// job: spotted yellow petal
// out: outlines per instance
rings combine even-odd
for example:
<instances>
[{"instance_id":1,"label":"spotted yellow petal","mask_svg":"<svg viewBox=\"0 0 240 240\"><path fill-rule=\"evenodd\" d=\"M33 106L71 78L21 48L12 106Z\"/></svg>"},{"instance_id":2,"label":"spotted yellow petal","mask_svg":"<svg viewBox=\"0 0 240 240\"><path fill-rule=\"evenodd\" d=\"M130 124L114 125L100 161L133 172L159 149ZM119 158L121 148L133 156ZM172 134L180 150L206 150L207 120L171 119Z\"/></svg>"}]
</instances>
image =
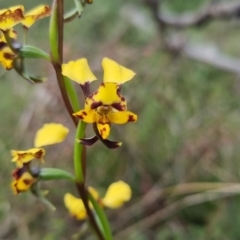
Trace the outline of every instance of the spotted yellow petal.
<instances>
[{"instance_id":1,"label":"spotted yellow petal","mask_svg":"<svg viewBox=\"0 0 240 240\"><path fill-rule=\"evenodd\" d=\"M85 208L83 203L81 199L75 197L71 194L70 193L66 193L64 196L64 203L70 214L70 215L75 217L79 220L82 220L86 218L87 216Z\"/></svg>"},{"instance_id":2,"label":"spotted yellow petal","mask_svg":"<svg viewBox=\"0 0 240 240\"><path fill-rule=\"evenodd\" d=\"M107 116L110 122L117 124L124 124L128 122L133 122L137 121L137 115L129 111L121 111L117 112L111 112L107 114Z\"/></svg>"},{"instance_id":3,"label":"spotted yellow petal","mask_svg":"<svg viewBox=\"0 0 240 240\"><path fill-rule=\"evenodd\" d=\"M65 77L66 76L72 80L82 85L86 84L84 83L89 83L97 79L92 72L88 64L87 59L83 58L82 58L75 61L71 61L65 64L62 64L62 73Z\"/></svg>"},{"instance_id":4,"label":"spotted yellow petal","mask_svg":"<svg viewBox=\"0 0 240 240\"><path fill-rule=\"evenodd\" d=\"M37 147L59 143L60 143L65 140L65 139L69 132L69 129L65 127L61 124L51 123L47 124L44 124L42 128L37 131L34 142L34 146Z\"/></svg>"},{"instance_id":5,"label":"spotted yellow petal","mask_svg":"<svg viewBox=\"0 0 240 240\"><path fill-rule=\"evenodd\" d=\"M32 148L24 151L20 150L11 150L12 162L16 162L16 163L18 167L22 167L24 163L27 163L33 160L34 159L38 159L44 162L43 157L45 154L45 150L42 148Z\"/></svg>"},{"instance_id":6,"label":"spotted yellow petal","mask_svg":"<svg viewBox=\"0 0 240 240\"><path fill-rule=\"evenodd\" d=\"M23 16L24 11L24 7L21 5L17 5L19 6L15 6L8 9L4 9L0 10L0 29L4 31L5 31L12 28L14 26L19 23L24 19L24 14Z\"/></svg>"},{"instance_id":7,"label":"spotted yellow petal","mask_svg":"<svg viewBox=\"0 0 240 240\"><path fill-rule=\"evenodd\" d=\"M110 208L117 208L121 207L124 203L125 202L129 201L131 197L131 189L129 185L122 181L117 181L119 182L115 182L110 185L106 193L104 198L102 200L103 205Z\"/></svg>"},{"instance_id":8,"label":"spotted yellow petal","mask_svg":"<svg viewBox=\"0 0 240 240\"><path fill-rule=\"evenodd\" d=\"M12 51L4 41L0 41L0 62L5 69L8 70L12 69L13 67L13 61L16 56L16 54L12 52Z\"/></svg>"},{"instance_id":9,"label":"spotted yellow petal","mask_svg":"<svg viewBox=\"0 0 240 240\"><path fill-rule=\"evenodd\" d=\"M110 132L110 123L106 115L102 115L98 114L97 124L97 128L99 133L103 139L105 139L109 136Z\"/></svg>"},{"instance_id":10,"label":"spotted yellow petal","mask_svg":"<svg viewBox=\"0 0 240 240\"><path fill-rule=\"evenodd\" d=\"M25 13L24 17L26 17L22 21L23 26L27 27L25 28L30 28L35 22L37 20L41 18L43 18L49 16L51 12L50 7L46 5L41 5Z\"/></svg>"},{"instance_id":11,"label":"spotted yellow petal","mask_svg":"<svg viewBox=\"0 0 240 240\"><path fill-rule=\"evenodd\" d=\"M111 83L107 82L100 85L98 89L86 99L85 104L85 108L89 108L89 107L93 109L101 105L108 105L108 106L116 104L123 105L125 108L126 106L126 102L124 98L124 97L121 96L119 92L119 85L115 83Z\"/></svg>"},{"instance_id":12,"label":"spotted yellow petal","mask_svg":"<svg viewBox=\"0 0 240 240\"><path fill-rule=\"evenodd\" d=\"M97 118L97 114L95 110L89 109L83 109L85 110L81 110L73 114L75 116L79 118L83 121L88 123L92 123L96 122Z\"/></svg>"},{"instance_id":13,"label":"spotted yellow petal","mask_svg":"<svg viewBox=\"0 0 240 240\"><path fill-rule=\"evenodd\" d=\"M113 82L118 84L122 84L132 79L135 75L135 73L131 70L120 65L116 62L108 58L104 58L102 61L102 66L104 71L103 82Z\"/></svg>"},{"instance_id":14,"label":"spotted yellow petal","mask_svg":"<svg viewBox=\"0 0 240 240\"><path fill-rule=\"evenodd\" d=\"M25 168L17 168L13 173L14 180L12 181L11 186L12 189L14 194L18 194L18 193L26 191L31 187L33 183L35 183L37 179L32 176L29 172L27 172Z\"/></svg>"}]
</instances>

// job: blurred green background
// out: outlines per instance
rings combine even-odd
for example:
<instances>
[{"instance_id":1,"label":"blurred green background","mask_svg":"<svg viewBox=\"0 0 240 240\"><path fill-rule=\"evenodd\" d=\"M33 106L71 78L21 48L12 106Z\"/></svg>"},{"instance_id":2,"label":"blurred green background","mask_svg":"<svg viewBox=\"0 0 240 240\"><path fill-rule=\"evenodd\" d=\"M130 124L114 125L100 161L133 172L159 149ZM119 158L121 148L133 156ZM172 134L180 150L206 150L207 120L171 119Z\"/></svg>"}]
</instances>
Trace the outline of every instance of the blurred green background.
<instances>
[{"instance_id":1,"label":"blurred green background","mask_svg":"<svg viewBox=\"0 0 240 240\"><path fill-rule=\"evenodd\" d=\"M157 27L147 6L137 0L128 1L116 0L95 0L93 4L88 6L81 17L65 25L64 62L86 56L93 71L100 81L93 84L92 89L97 87L102 78L101 59L106 56L137 72L135 79L123 85L123 95L127 97L129 110L137 113L139 117L138 122L119 126L113 125L110 139L122 141L124 146L115 150L109 150L99 142L88 149L88 184L98 189L103 194L110 183L122 179L131 185L133 192L132 200L121 209L107 211L116 239L145 240L151 239L172 240L229 240L240 239L239 223L240 219L240 207L239 186L233 187L230 183L238 183L240 179L239 165L240 143L240 77L183 57L175 57L166 52L161 43ZM13 196L9 186L14 165L10 161L9 150L14 149L26 149L32 147L35 132L46 122L61 122L72 130L65 143L45 148L47 152L45 166L63 168L72 172L72 151L74 139L74 127L64 108L52 67L41 60L30 60L27 66L32 72L48 78L46 83L39 85L31 85L12 71L7 72L1 67L0 74L1 78L0 89L1 102L0 133L1 168L0 173L1 184L0 193L0 239L35 240L61 240L70 239L75 233L79 233L82 223L71 218L63 204L63 196L66 191L76 194L75 188L63 181L42 182L42 188L50 190L48 199L57 207L57 211L51 212L45 206L29 193ZM185 34L195 43L209 42L229 55L240 57L240 21L227 21L214 21L202 27L186 30ZM41 19L30 29L28 43L40 47L49 52L48 27L49 19ZM164 1L164 10L180 13L197 9L207 1L199 0ZM26 11L37 5L35 1L22 0L17 3L24 4ZM0 2L1 9L17 4L15 0ZM74 239L96 239L88 232L83 237L76 235ZM66 11L73 7L74 1L67 0ZM22 27L16 26L20 42L22 38ZM90 125L87 135L91 136L93 132ZM40 2L51 5L50 0ZM217 188L218 192L205 192Z\"/></svg>"}]
</instances>

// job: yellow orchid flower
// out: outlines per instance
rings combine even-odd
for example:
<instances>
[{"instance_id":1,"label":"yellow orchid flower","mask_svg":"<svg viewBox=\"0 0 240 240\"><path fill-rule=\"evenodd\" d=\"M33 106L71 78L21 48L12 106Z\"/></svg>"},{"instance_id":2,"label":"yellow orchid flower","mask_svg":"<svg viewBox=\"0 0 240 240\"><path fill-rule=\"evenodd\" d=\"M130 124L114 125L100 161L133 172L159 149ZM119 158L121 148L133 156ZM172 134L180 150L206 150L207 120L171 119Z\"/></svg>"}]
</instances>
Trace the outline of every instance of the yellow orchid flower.
<instances>
[{"instance_id":1,"label":"yellow orchid flower","mask_svg":"<svg viewBox=\"0 0 240 240\"><path fill-rule=\"evenodd\" d=\"M118 181L111 184L108 189L103 199L100 198L97 192L94 188L90 187L88 189L96 201L97 200L100 204L102 206L104 206L109 208L114 209L121 207L124 203L130 200L131 196L131 189L129 185L122 181ZM87 215L86 210L83 203L81 199L75 197L71 194L70 193L66 193L64 197L64 202L66 207L69 211L71 216L74 216L76 219L81 220L86 219ZM91 204L89 204L90 208L93 208Z\"/></svg>"},{"instance_id":2,"label":"yellow orchid flower","mask_svg":"<svg viewBox=\"0 0 240 240\"><path fill-rule=\"evenodd\" d=\"M29 28L34 24L36 20L46 17L50 15L51 11L50 7L46 5L40 5L33 9L25 13L24 12L24 7L21 5L17 5L19 6L15 6L8 8L10 9L4 9L0 10L0 28L2 31L6 31L10 29L14 26L19 23L23 23L22 24L24 27Z\"/></svg>"},{"instance_id":3,"label":"yellow orchid flower","mask_svg":"<svg viewBox=\"0 0 240 240\"><path fill-rule=\"evenodd\" d=\"M79 118L83 121L89 123L96 123L98 131L102 138L105 139L109 136L110 132L110 123L120 124L124 124L129 122L133 122L137 121L137 115L129 111L123 111L125 110L119 111L111 106L105 105L101 105L103 106L99 106L94 109L89 109L87 108L78 112L74 113L73 115L78 117ZM121 106L120 104L117 106Z\"/></svg>"},{"instance_id":4,"label":"yellow orchid flower","mask_svg":"<svg viewBox=\"0 0 240 240\"><path fill-rule=\"evenodd\" d=\"M35 138L34 144L35 148L32 148L24 151L20 150L12 150L11 152L12 158L12 162L16 162L17 168L13 173L14 180L11 185L12 190L15 194L26 191L37 181L37 177L39 173L37 168L32 168L31 171L29 165L33 159L38 159L44 161L43 157L45 154L45 150L39 147L59 143L64 141L69 131L67 128L60 124L52 123L43 125L44 126L37 131Z\"/></svg>"},{"instance_id":5,"label":"yellow orchid flower","mask_svg":"<svg viewBox=\"0 0 240 240\"><path fill-rule=\"evenodd\" d=\"M37 181L37 178L36 178L29 173L26 167L21 167L23 168L18 168L14 171L12 175L13 175L14 179L11 184L11 188L12 188L14 194L19 194L17 193L23 192L29 190L29 189L32 185L33 184Z\"/></svg>"},{"instance_id":6,"label":"yellow orchid flower","mask_svg":"<svg viewBox=\"0 0 240 240\"><path fill-rule=\"evenodd\" d=\"M12 28L12 27L21 22L24 18L24 7L21 5L17 5L19 6L15 6L8 8L10 9L4 9L0 10L0 29L3 31L5 31Z\"/></svg>"},{"instance_id":7,"label":"yellow orchid flower","mask_svg":"<svg viewBox=\"0 0 240 240\"><path fill-rule=\"evenodd\" d=\"M43 127L38 130L35 137L34 144L34 148L29 149L24 151L20 150L12 150L11 152L12 158L12 162L16 162L17 166L21 167L25 164L30 162L34 159L38 159L42 161L43 163L43 156L45 155L45 151L42 147L41 149L40 147L53 144L60 143L65 140L65 139L68 134L69 130L65 127L63 125L54 123L49 123L51 124L44 124Z\"/></svg>"},{"instance_id":8,"label":"yellow orchid flower","mask_svg":"<svg viewBox=\"0 0 240 240\"><path fill-rule=\"evenodd\" d=\"M24 19L21 21L24 27L29 28L34 24L36 20L49 16L51 14L51 10L49 6L45 5L41 5L29 11L24 14Z\"/></svg>"},{"instance_id":9,"label":"yellow orchid flower","mask_svg":"<svg viewBox=\"0 0 240 240\"><path fill-rule=\"evenodd\" d=\"M72 114L87 123L96 123L97 135L103 141L105 145L111 148L119 147L122 144L117 142L106 141L110 133L110 123L120 124L124 124L128 122L133 122L137 121L137 115L127 110L127 105L124 97L120 95L120 86L127 81L131 80L135 74L133 71L120 65L111 59L105 58L103 59L102 64L104 72L103 82L95 92L91 94L86 94L88 89L86 85L97 79L96 78L90 69L87 59L83 58L76 61L71 61L65 64L62 64L62 74L68 77L82 86L85 95L87 95L85 103L84 109ZM81 143L89 146L96 142L98 138L94 137L89 139L80 139ZM83 88L84 84L85 88Z\"/></svg>"},{"instance_id":10,"label":"yellow orchid flower","mask_svg":"<svg viewBox=\"0 0 240 240\"><path fill-rule=\"evenodd\" d=\"M24 163L25 164L32 161L34 159L39 159L43 162L44 161L43 157L45 154L45 150L42 148L32 148L25 151L13 150L11 150L12 159L12 162L16 162L16 163L18 167L22 167Z\"/></svg>"}]
</instances>

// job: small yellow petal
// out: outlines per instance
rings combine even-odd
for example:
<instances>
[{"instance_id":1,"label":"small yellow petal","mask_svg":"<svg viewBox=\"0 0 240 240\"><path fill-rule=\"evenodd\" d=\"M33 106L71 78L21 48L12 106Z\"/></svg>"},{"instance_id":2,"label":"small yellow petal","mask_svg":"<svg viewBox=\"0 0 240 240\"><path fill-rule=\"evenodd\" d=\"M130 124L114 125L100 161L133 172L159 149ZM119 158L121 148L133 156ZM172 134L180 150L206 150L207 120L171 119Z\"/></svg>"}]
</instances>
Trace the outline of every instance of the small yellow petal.
<instances>
[{"instance_id":1,"label":"small yellow petal","mask_svg":"<svg viewBox=\"0 0 240 240\"><path fill-rule=\"evenodd\" d=\"M23 14L24 10L24 7L21 5L17 5L19 6L15 6L8 9L4 9L0 10L0 29L4 31L5 31L12 28L12 27L21 22L24 18Z\"/></svg>"},{"instance_id":2,"label":"small yellow petal","mask_svg":"<svg viewBox=\"0 0 240 240\"><path fill-rule=\"evenodd\" d=\"M47 124L44 124L42 128L37 131L34 142L34 146L37 147L59 143L60 143L65 140L65 139L69 132L69 129L65 127L61 124L51 123Z\"/></svg>"},{"instance_id":3,"label":"small yellow petal","mask_svg":"<svg viewBox=\"0 0 240 240\"><path fill-rule=\"evenodd\" d=\"M131 197L131 189L129 185L122 181L118 181L111 184L108 189L105 196L102 200L104 206L111 208L117 208L121 207L124 203L125 202L129 201Z\"/></svg>"},{"instance_id":4,"label":"small yellow petal","mask_svg":"<svg viewBox=\"0 0 240 240\"><path fill-rule=\"evenodd\" d=\"M135 75L135 73L131 70L120 65L116 62L108 58L104 58L102 61L102 66L104 70L104 73L103 82L113 82L118 84L122 84L132 79Z\"/></svg>"},{"instance_id":5,"label":"small yellow petal","mask_svg":"<svg viewBox=\"0 0 240 240\"><path fill-rule=\"evenodd\" d=\"M17 168L13 173L14 180L12 181L11 186L12 189L14 194L18 194L18 193L26 191L31 187L33 183L35 183L37 179L32 176L29 172L26 172L24 168Z\"/></svg>"},{"instance_id":6,"label":"small yellow petal","mask_svg":"<svg viewBox=\"0 0 240 240\"><path fill-rule=\"evenodd\" d=\"M109 136L110 132L110 123L106 115L102 115L98 114L97 124L97 128L99 133L103 139L105 139Z\"/></svg>"},{"instance_id":7,"label":"small yellow petal","mask_svg":"<svg viewBox=\"0 0 240 240\"><path fill-rule=\"evenodd\" d=\"M41 5L31 10L26 13L25 13L24 17L25 17L23 21L22 19L22 24L27 28L29 28L34 24L36 20L46 17L50 15L51 11L50 7L46 5Z\"/></svg>"},{"instance_id":8,"label":"small yellow petal","mask_svg":"<svg viewBox=\"0 0 240 240\"><path fill-rule=\"evenodd\" d=\"M128 122L136 122L137 120L137 115L129 111L121 111L117 112L111 112L107 114L107 116L110 122L117 124L124 124Z\"/></svg>"},{"instance_id":9,"label":"small yellow petal","mask_svg":"<svg viewBox=\"0 0 240 240\"><path fill-rule=\"evenodd\" d=\"M5 69L8 70L12 69L13 67L13 61L16 56L8 46L5 42L1 41L0 42L0 62Z\"/></svg>"},{"instance_id":10,"label":"small yellow petal","mask_svg":"<svg viewBox=\"0 0 240 240\"><path fill-rule=\"evenodd\" d=\"M86 218L87 216L85 208L83 203L81 199L75 197L71 194L70 193L66 193L64 196L64 203L66 207L70 213L70 215L74 216L75 217L79 220L87 219Z\"/></svg>"},{"instance_id":11,"label":"small yellow petal","mask_svg":"<svg viewBox=\"0 0 240 240\"><path fill-rule=\"evenodd\" d=\"M23 151L15 150L11 150L12 162L16 162L16 163L18 167L22 167L24 163L27 163L33 160L34 159L41 159L39 160L43 161L43 157L45 154L45 150L42 148L34 148Z\"/></svg>"},{"instance_id":12,"label":"small yellow petal","mask_svg":"<svg viewBox=\"0 0 240 240\"><path fill-rule=\"evenodd\" d=\"M95 110L87 109L83 109L85 110L81 110L73 114L75 116L79 118L83 121L88 123L92 123L96 122L97 116L96 116L97 114Z\"/></svg>"},{"instance_id":13,"label":"small yellow petal","mask_svg":"<svg viewBox=\"0 0 240 240\"><path fill-rule=\"evenodd\" d=\"M84 83L89 83L97 79L92 72L88 64L87 59L83 58L82 58L75 61L71 61L65 64L62 64L62 73L65 77L66 76L72 80L82 85L86 84Z\"/></svg>"}]
</instances>

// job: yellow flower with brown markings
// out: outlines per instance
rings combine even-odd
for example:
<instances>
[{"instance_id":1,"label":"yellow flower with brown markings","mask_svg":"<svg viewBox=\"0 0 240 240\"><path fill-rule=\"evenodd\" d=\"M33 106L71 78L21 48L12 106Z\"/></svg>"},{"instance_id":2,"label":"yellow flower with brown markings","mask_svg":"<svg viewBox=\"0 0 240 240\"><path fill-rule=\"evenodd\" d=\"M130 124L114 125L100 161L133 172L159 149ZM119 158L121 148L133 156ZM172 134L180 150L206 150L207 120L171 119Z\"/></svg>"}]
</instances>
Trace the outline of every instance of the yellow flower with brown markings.
<instances>
[{"instance_id":1,"label":"yellow flower with brown markings","mask_svg":"<svg viewBox=\"0 0 240 240\"><path fill-rule=\"evenodd\" d=\"M131 190L130 186L126 183L122 181L118 181L113 183L109 186L105 195L103 198L100 198L99 195L95 189L91 187L88 188L88 190L92 195L95 200L98 201L101 206L104 206L109 208L114 209L121 207L123 204L131 199ZM86 219L87 215L86 210L82 201L82 199L76 197L69 193L66 193L64 197L64 202L66 207L69 211L70 215L75 217L75 218L79 220L83 220ZM89 203L90 208L93 209L93 206Z\"/></svg>"},{"instance_id":2,"label":"yellow flower with brown markings","mask_svg":"<svg viewBox=\"0 0 240 240\"><path fill-rule=\"evenodd\" d=\"M27 28L29 28L34 24L36 20L49 16L51 14L51 10L49 6L45 5L41 5L29 11L24 14L24 19L22 21L23 26Z\"/></svg>"},{"instance_id":3,"label":"yellow flower with brown markings","mask_svg":"<svg viewBox=\"0 0 240 240\"><path fill-rule=\"evenodd\" d=\"M25 151L11 150L12 160L12 162L16 162L17 166L20 167L22 167L24 163L25 164L32 161L34 159L38 159L44 162L43 156L45 155L45 150L42 148L33 148Z\"/></svg>"},{"instance_id":4,"label":"yellow flower with brown markings","mask_svg":"<svg viewBox=\"0 0 240 240\"><path fill-rule=\"evenodd\" d=\"M35 159L41 160L42 162L44 161L43 156L45 155L45 151L42 147L41 149L40 147L53 144L60 143L65 140L66 136L67 136L69 131L67 128L60 124L52 123L48 123L50 124L44 124L43 127L38 130L35 136L34 145L35 148L33 148L26 150L12 150L11 152L12 158L12 162L16 162L16 163L18 167L22 167L23 165L28 163Z\"/></svg>"},{"instance_id":5,"label":"yellow flower with brown markings","mask_svg":"<svg viewBox=\"0 0 240 240\"><path fill-rule=\"evenodd\" d=\"M0 10L0 29L3 31L5 31L12 28L12 27L21 22L24 18L24 7L21 5L17 5L19 6L15 6L8 8L10 9L4 9Z\"/></svg>"},{"instance_id":6,"label":"yellow flower with brown markings","mask_svg":"<svg viewBox=\"0 0 240 240\"><path fill-rule=\"evenodd\" d=\"M40 5L33 9L25 13L24 12L24 7L21 5L17 5L19 6L15 6L8 8L10 9L4 9L0 10L0 28L2 31L6 31L10 29L14 26L19 23L22 23L24 27L29 28L34 24L36 20L46 17L50 15L51 11L50 7L46 5Z\"/></svg>"},{"instance_id":7,"label":"yellow flower with brown markings","mask_svg":"<svg viewBox=\"0 0 240 240\"><path fill-rule=\"evenodd\" d=\"M97 135L101 140L105 140L109 137L111 123L120 124L137 121L137 115L127 110L127 104L124 97L120 93L121 85L126 82L132 79L135 75L133 71L127 68L108 58L103 58L102 65L104 71L103 82L95 92L91 94L86 94L87 86L88 84L96 79L89 66L86 59L82 58L74 62L72 61L62 65L62 74L79 83L85 92L86 97L85 102L84 109L74 113L73 115L79 118L86 123L96 123ZM96 137L80 140L81 143L90 146L96 141ZM109 142L103 141L108 147L113 148L120 146L122 144L117 142L112 142L108 140Z\"/></svg>"},{"instance_id":8,"label":"yellow flower with brown markings","mask_svg":"<svg viewBox=\"0 0 240 240\"><path fill-rule=\"evenodd\" d=\"M39 147L59 143L65 140L65 139L68 134L69 130L61 124L53 123L45 124L44 123L43 127L38 130L35 136L34 144L35 148L32 148L24 151L22 150L12 150L11 152L12 158L12 162L16 163L17 167L13 173L13 177L14 179L11 184L12 189L15 194L26 191L38 180L39 169L30 166L33 159L37 159L42 162L44 161L43 157L45 154L45 150Z\"/></svg>"},{"instance_id":9,"label":"yellow flower with brown markings","mask_svg":"<svg viewBox=\"0 0 240 240\"><path fill-rule=\"evenodd\" d=\"M18 194L18 193L27 191L37 180L37 178L32 175L32 174L28 172L27 168L23 166L23 167L15 169L12 175L14 179L11 184L11 188L12 188L14 194Z\"/></svg>"}]
</instances>

